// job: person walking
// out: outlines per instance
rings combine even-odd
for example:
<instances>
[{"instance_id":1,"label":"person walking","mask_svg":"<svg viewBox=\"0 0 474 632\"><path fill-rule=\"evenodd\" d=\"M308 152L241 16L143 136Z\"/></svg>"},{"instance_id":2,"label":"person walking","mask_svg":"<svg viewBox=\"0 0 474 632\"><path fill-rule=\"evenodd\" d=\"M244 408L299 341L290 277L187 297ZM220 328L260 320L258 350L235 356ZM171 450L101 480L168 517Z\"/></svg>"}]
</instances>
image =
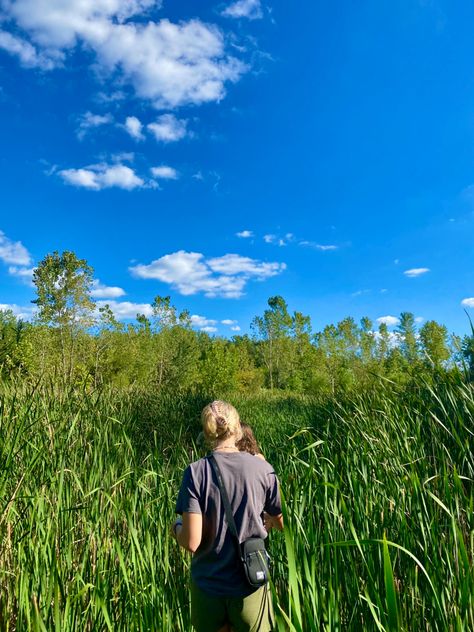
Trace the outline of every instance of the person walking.
<instances>
[{"instance_id":1,"label":"person walking","mask_svg":"<svg viewBox=\"0 0 474 632\"><path fill-rule=\"evenodd\" d=\"M240 545L251 538L267 538L267 532L261 520L263 511L268 515L268 528L284 529L278 479L271 465L266 461L246 452L241 452L236 445L242 436L239 414L231 404L218 400L206 406L201 415L203 430L206 440L213 448L211 454L189 465L184 473L176 504L176 513L180 515L172 527L172 534L180 545L193 554L191 566L191 619L196 632L266 632L271 632L273 613L268 582L257 589L249 584L226 514L218 477L227 494ZM215 459L218 468L213 464L211 456Z\"/></svg>"}]
</instances>

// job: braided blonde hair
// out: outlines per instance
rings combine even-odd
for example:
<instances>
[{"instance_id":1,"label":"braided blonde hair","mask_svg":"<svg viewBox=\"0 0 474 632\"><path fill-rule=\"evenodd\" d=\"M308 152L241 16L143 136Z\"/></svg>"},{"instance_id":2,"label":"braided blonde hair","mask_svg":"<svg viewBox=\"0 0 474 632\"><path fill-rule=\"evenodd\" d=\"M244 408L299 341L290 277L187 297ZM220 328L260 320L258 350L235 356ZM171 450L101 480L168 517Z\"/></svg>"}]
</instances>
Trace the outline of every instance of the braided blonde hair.
<instances>
[{"instance_id":1,"label":"braided blonde hair","mask_svg":"<svg viewBox=\"0 0 474 632\"><path fill-rule=\"evenodd\" d=\"M204 434L208 443L214 445L234 435L236 443L242 436L242 432L239 414L235 407L229 403L221 400L215 400L204 408L201 415L202 426Z\"/></svg>"}]
</instances>

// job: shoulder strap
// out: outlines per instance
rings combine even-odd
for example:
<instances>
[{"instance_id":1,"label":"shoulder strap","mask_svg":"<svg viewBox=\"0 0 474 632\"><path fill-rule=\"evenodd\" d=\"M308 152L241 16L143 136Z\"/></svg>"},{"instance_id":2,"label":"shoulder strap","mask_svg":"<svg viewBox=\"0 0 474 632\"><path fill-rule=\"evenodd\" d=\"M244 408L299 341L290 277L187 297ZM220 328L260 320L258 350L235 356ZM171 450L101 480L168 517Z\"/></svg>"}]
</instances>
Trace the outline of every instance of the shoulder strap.
<instances>
[{"instance_id":1,"label":"shoulder strap","mask_svg":"<svg viewBox=\"0 0 474 632\"><path fill-rule=\"evenodd\" d=\"M211 466L216 476L217 481L221 496L229 529L237 544L239 555L241 555L239 538L234 518L229 499L222 477L221 471L217 462L213 454L208 457L211 464Z\"/></svg>"}]
</instances>

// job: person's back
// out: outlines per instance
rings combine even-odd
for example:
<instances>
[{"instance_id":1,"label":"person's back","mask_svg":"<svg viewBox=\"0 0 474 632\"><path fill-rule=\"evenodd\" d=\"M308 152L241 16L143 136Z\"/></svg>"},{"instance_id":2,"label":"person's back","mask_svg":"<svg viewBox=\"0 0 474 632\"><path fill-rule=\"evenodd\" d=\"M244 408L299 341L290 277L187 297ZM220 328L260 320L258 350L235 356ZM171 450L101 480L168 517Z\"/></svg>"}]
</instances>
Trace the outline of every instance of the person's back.
<instances>
[{"instance_id":1,"label":"person's back","mask_svg":"<svg viewBox=\"0 0 474 632\"><path fill-rule=\"evenodd\" d=\"M228 527L220 492L210 461L207 457L191 464L185 472L176 508L178 513L189 512L202 514L202 540L192 559L192 578L201 589L216 595L240 596L250 594L253 590L247 583L243 569L238 559L235 543ZM267 534L262 521L261 516L264 511L272 516L281 515L281 509L276 475L270 464L246 452L231 452L215 450L214 455L221 471L223 481L228 494L238 533L240 543L252 537L266 538Z\"/></svg>"},{"instance_id":2,"label":"person's back","mask_svg":"<svg viewBox=\"0 0 474 632\"><path fill-rule=\"evenodd\" d=\"M235 632L247 630L266 632L271 629L271 596L267 584L255 590L247 581L237 546L229 528L215 472L208 456L193 463L185 470L175 510L183 517L175 522L171 532L179 544L194 553L191 567L192 581L191 588L192 624L198 632L225 632L230 624ZM278 480L270 464L255 456L238 450L236 443L242 436L240 421L236 408L225 402L217 401L205 407L202 414L203 428L206 440L213 448L213 454L221 474L235 521L240 543L251 538L265 538L267 534L261 518L263 511L268 514L273 527L283 528Z\"/></svg>"}]
</instances>

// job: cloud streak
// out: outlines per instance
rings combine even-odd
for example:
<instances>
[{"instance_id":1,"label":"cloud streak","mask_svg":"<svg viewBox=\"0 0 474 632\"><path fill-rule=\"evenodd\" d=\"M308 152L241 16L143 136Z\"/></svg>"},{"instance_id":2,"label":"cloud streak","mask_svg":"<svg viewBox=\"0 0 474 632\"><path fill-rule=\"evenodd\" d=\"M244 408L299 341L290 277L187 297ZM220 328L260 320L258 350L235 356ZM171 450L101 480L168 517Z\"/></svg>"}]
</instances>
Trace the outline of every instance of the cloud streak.
<instances>
[{"instance_id":1,"label":"cloud streak","mask_svg":"<svg viewBox=\"0 0 474 632\"><path fill-rule=\"evenodd\" d=\"M410 278L415 278L423 275L431 271L430 270L429 268L423 268L425 267L421 268L415 268L409 269L404 271L404 275Z\"/></svg>"}]
</instances>

